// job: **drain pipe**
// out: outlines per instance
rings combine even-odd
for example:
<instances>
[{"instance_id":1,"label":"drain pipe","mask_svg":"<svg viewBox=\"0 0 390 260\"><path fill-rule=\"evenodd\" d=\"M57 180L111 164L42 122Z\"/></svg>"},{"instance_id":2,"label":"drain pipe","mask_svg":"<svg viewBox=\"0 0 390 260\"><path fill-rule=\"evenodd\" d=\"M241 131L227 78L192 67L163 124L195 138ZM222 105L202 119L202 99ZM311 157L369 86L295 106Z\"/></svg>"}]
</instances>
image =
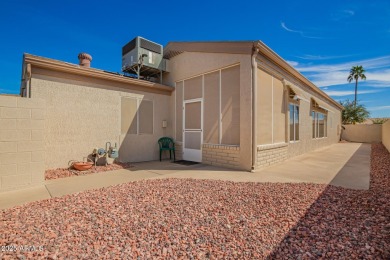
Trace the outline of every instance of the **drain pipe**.
<instances>
[{"instance_id":1,"label":"drain pipe","mask_svg":"<svg viewBox=\"0 0 390 260\"><path fill-rule=\"evenodd\" d=\"M31 98L31 64L27 64L26 66L25 75L24 74L25 80L26 96L27 98Z\"/></svg>"},{"instance_id":2,"label":"drain pipe","mask_svg":"<svg viewBox=\"0 0 390 260\"><path fill-rule=\"evenodd\" d=\"M288 123L289 117L289 102L288 104L289 96L288 88L287 84L286 79L283 79L282 81L284 93L284 99L286 100L284 108L285 112L285 143L289 144L289 130L290 132L289 125L289 121Z\"/></svg>"},{"instance_id":3,"label":"drain pipe","mask_svg":"<svg viewBox=\"0 0 390 260\"><path fill-rule=\"evenodd\" d=\"M257 46L257 42L255 42L251 59L252 65L252 163L251 172L254 172L256 167L257 161L257 65L256 58L259 52L259 47Z\"/></svg>"}]
</instances>

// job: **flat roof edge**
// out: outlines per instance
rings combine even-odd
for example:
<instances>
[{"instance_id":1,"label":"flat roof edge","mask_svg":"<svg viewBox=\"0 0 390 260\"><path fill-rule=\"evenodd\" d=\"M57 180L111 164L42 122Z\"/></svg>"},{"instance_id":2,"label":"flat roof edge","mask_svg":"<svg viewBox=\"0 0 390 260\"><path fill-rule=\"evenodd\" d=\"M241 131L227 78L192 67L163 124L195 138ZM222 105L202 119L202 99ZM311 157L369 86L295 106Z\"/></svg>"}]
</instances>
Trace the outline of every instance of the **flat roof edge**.
<instances>
[{"instance_id":1,"label":"flat roof edge","mask_svg":"<svg viewBox=\"0 0 390 260\"><path fill-rule=\"evenodd\" d=\"M132 78L121 75L116 75L99 69L93 68L87 68L79 66L78 65L53 59L47 58L25 53L23 57L23 63L30 64L37 67L41 68L69 73L83 76L87 76L95 78L118 82L126 84L133 84L133 85L145 87L145 92L149 89L155 89L169 92L173 92L174 88L169 86L164 85L157 83Z\"/></svg>"}]
</instances>

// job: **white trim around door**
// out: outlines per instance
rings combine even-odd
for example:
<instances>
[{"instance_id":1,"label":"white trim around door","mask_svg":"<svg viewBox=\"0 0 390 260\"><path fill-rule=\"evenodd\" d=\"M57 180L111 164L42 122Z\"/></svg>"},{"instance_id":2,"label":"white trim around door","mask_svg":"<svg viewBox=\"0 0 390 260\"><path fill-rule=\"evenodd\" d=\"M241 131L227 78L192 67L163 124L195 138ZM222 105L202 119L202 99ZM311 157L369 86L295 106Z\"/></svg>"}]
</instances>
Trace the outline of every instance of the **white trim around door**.
<instances>
[{"instance_id":1,"label":"white trim around door","mask_svg":"<svg viewBox=\"0 0 390 260\"><path fill-rule=\"evenodd\" d=\"M201 162L202 160L202 155L203 133L203 98L194 99L188 100L183 101L183 159L188 161ZM186 118L186 107L190 105L196 105L200 106L200 114L192 118L188 116ZM190 127L186 128L186 120L200 120L200 122L194 122L196 127ZM193 123L189 125L194 125ZM200 128L196 126L200 126Z\"/></svg>"}]
</instances>

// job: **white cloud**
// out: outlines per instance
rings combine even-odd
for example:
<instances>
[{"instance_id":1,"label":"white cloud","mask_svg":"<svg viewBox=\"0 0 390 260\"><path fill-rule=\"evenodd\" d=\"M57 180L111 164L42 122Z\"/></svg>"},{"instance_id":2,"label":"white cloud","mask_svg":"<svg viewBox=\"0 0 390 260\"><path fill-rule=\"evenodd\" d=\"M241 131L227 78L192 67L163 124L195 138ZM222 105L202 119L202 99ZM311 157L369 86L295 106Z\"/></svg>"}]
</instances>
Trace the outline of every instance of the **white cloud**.
<instances>
[{"instance_id":1,"label":"white cloud","mask_svg":"<svg viewBox=\"0 0 390 260\"><path fill-rule=\"evenodd\" d=\"M304 31L295 30L288 28L284 22L281 22L280 24L282 28L289 32L301 34L300 35L305 38L319 39L323 39L322 37L308 36L307 33L303 32Z\"/></svg>"},{"instance_id":2,"label":"white cloud","mask_svg":"<svg viewBox=\"0 0 390 260\"><path fill-rule=\"evenodd\" d=\"M298 31L290 29L286 26L284 22L281 22L281 27L285 29L287 31L291 32L298 33L302 34L303 32L302 31Z\"/></svg>"},{"instance_id":3,"label":"white cloud","mask_svg":"<svg viewBox=\"0 0 390 260\"><path fill-rule=\"evenodd\" d=\"M289 60L285 61L290 65L294 67L297 66L298 66L299 63L295 61L287 61Z\"/></svg>"},{"instance_id":4,"label":"white cloud","mask_svg":"<svg viewBox=\"0 0 390 260\"><path fill-rule=\"evenodd\" d=\"M390 66L390 56L385 56L381 57L370 59L348 62L336 64L328 64L303 66L299 68L301 72L302 71L307 72L313 71L315 72L324 71L337 71L344 70L349 71L352 66L361 65L366 69L373 69L382 68Z\"/></svg>"},{"instance_id":5,"label":"white cloud","mask_svg":"<svg viewBox=\"0 0 390 260\"><path fill-rule=\"evenodd\" d=\"M340 10L335 12L331 15L333 20L336 21L338 21L349 18L355 15L355 11L348 9L344 9L346 10Z\"/></svg>"},{"instance_id":6,"label":"white cloud","mask_svg":"<svg viewBox=\"0 0 390 260\"><path fill-rule=\"evenodd\" d=\"M369 81L369 87L380 88L390 88L390 83L387 79L386 81Z\"/></svg>"},{"instance_id":7,"label":"white cloud","mask_svg":"<svg viewBox=\"0 0 390 260\"><path fill-rule=\"evenodd\" d=\"M369 107L368 110L373 111L388 110L390 110L390 106L378 106L376 107Z\"/></svg>"},{"instance_id":8,"label":"white cloud","mask_svg":"<svg viewBox=\"0 0 390 260\"><path fill-rule=\"evenodd\" d=\"M362 65L366 70L365 74L367 78L364 84L370 87L390 87L390 56L383 56L375 58L334 64L320 64L316 65L299 63L294 66L297 70L304 74L319 87L348 84L347 79L351 66ZM290 61L290 63L294 61Z\"/></svg>"},{"instance_id":9,"label":"white cloud","mask_svg":"<svg viewBox=\"0 0 390 260\"><path fill-rule=\"evenodd\" d=\"M352 16L356 13L352 10L343 10L342 12L350 16Z\"/></svg>"},{"instance_id":10,"label":"white cloud","mask_svg":"<svg viewBox=\"0 0 390 260\"><path fill-rule=\"evenodd\" d=\"M382 85L382 86L386 85L390 87L390 69L386 69L381 71L367 72L365 73L366 77L373 81L373 83L377 85L378 86Z\"/></svg>"},{"instance_id":11,"label":"white cloud","mask_svg":"<svg viewBox=\"0 0 390 260\"><path fill-rule=\"evenodd\" d=\"M346 91L329 90L325 90L325 93L331 96L337 96L337 97L341 96L345 96L354 95L355 93L354 91L350 91L346 90ZM358 91L358 95L363 94L376 93L381 91L377 90L367 90L365 91Z\"/></svg>"},{"instance_id":12,"label":"white cloud","mask_svg":"<svg viewBox=\"0 0 390 260\"><path fill-rule=\"evenodd\" d=\"M315 85L322 87L335 85L348 84L347 79L349 72L350 71L333 71L335 72L330 72L312 73L308 75L308 78L312 80Z\"/></svg>"},{"instance_id":13,"label":"white cloud","mask_svg":"<svg viewBox=\"0 0 390 260\"><path fill-rule=\"evenodd\" d=\"M301 59L308 60L325 60L336 59L348 57L353 56L351 55L347 55L331 56L326 56L316 55L304 54L306 55L296 56L296 57Z\"/></svg>"},{"instance_id":14,"label":"white cloud","mask_svg":"<svg viewBox=\"0 0 390 260\"><path fill-rule=\"evenodd\" d=\"M371 100L361 100L363 101L359 101L359 103L370 103L375 102L377 101Z\"/></svg>"}]
</instances>

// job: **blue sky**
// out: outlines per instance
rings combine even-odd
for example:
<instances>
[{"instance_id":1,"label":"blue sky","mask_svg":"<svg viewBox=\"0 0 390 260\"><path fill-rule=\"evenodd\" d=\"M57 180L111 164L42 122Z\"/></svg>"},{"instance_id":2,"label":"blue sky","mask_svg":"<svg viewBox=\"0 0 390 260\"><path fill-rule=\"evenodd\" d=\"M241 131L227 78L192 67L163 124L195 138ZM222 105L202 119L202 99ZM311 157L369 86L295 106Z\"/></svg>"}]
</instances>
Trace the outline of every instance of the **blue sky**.
<instances>
[{"instance_id":1,"label":"blue sky","mask_svg":"<svg viewBox=\"0 0 390 260\"><path fill-rule=\"evenodd\" d=\"M19 93L22 56L23 52L74 63L78 63L77 54L82 51L90 53L93 57L92 66L98 68L116 72L121 70L121 47L136 36L141 36L164 45L171 41L236 40L261 40L303 74L336 100L354 99L354 84L347 82L348 72L353 65L363 65L366 70L367 81L359 83L358 100L368 108L373 117L390 117L390 1L386 0L292 1L195 1L188 3L184 1L88 1L30 1L0 0L0 93Z\"/></svg>"}]
</instances>

